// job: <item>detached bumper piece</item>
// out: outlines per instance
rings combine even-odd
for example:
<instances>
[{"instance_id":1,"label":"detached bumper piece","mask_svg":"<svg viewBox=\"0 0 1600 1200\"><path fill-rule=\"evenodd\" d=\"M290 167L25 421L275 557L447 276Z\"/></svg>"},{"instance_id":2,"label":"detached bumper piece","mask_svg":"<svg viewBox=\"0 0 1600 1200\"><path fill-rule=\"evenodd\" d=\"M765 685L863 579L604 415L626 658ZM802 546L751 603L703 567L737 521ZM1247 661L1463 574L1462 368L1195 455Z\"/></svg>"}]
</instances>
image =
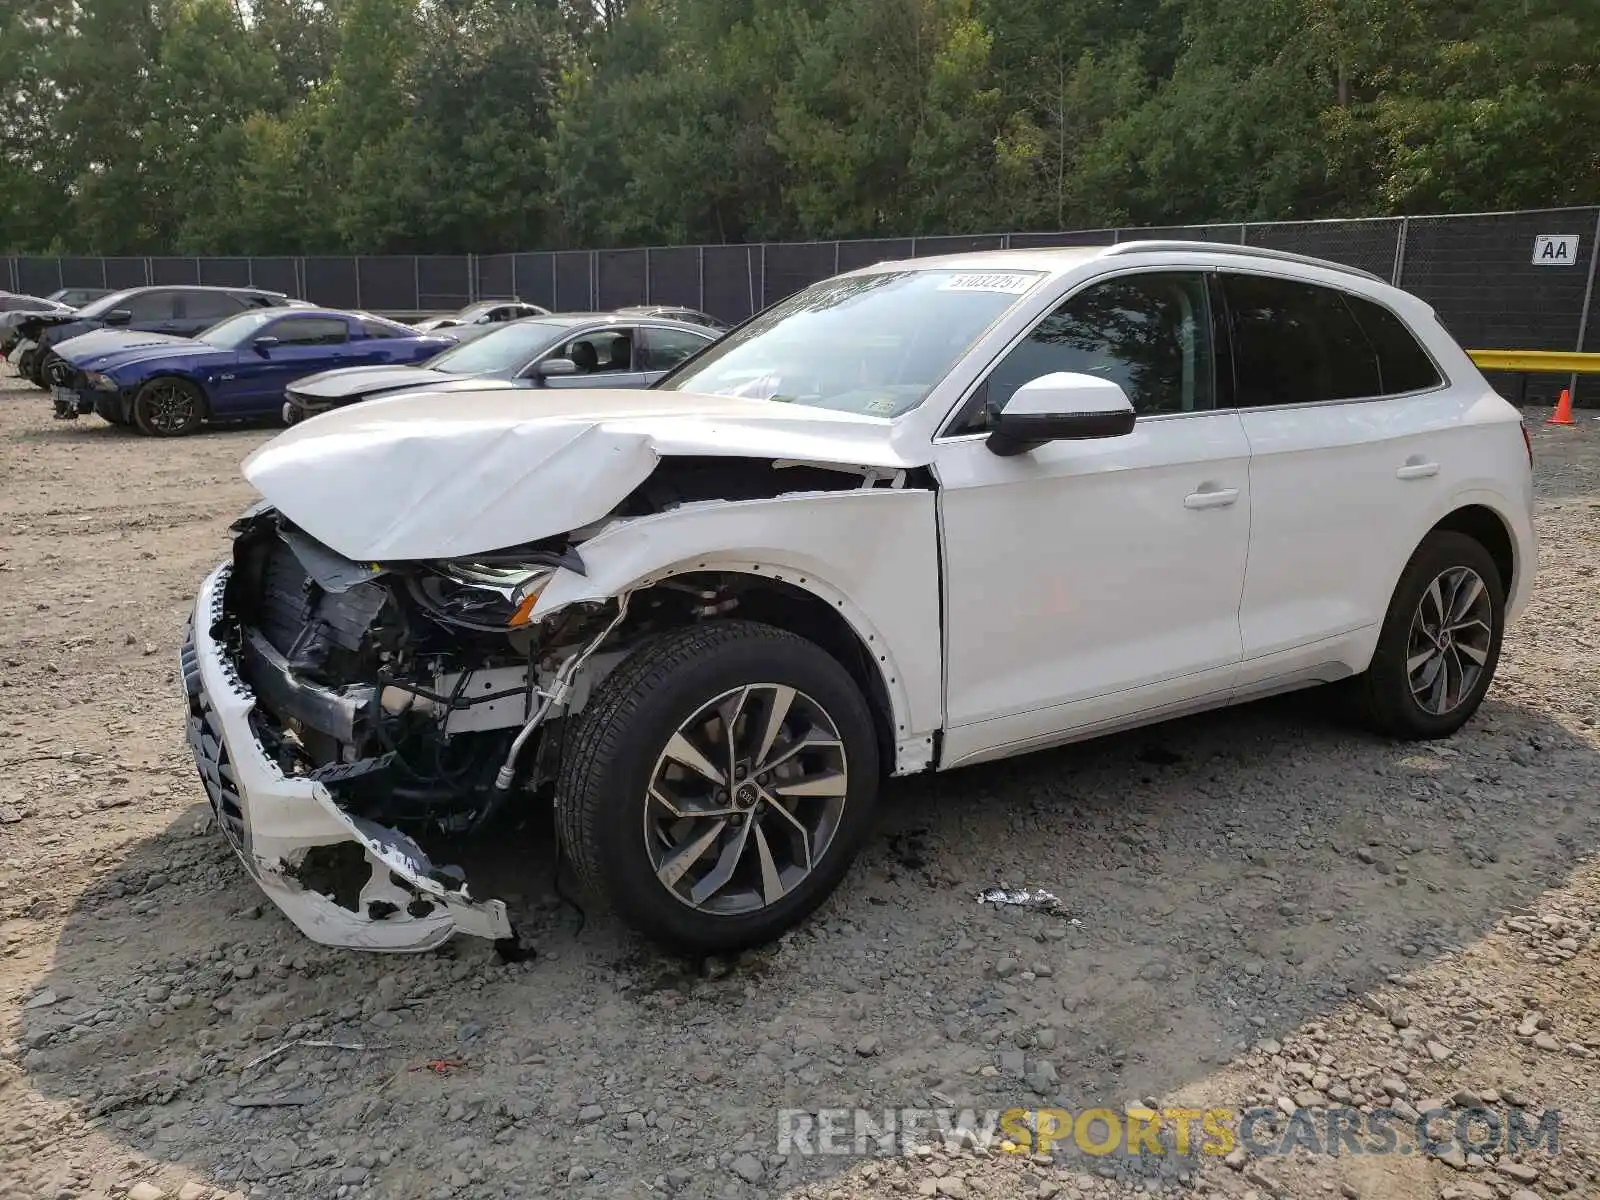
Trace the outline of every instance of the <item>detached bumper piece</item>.
<instances>
[{"instance_id":1,"label":"detached bumper piece","mask_svg":"<svg viewBox=\"0 0 1600 1200\"><path fill-rule=\"evenodd\" d=\"M231 567L218 567L202 585L180 659L188 711L188 740L219 827L259 886L304 934L323 945L392 952L428 951L458 932L509 944L514 936L503 901L475 901L456 871L435 865L412 839L396 830L348 814L338 806L328 788L339 767L304 776L287 776L265 751L251 721L257 698L245 683L225 638L224 591ZM301 705L319 706L325 698L308 693L292 698ZM246 653L260 653L258 641Z\"/></svg>"},{"instance_id":2,"label":"detached bumper piece","mask_svg":"<svg viewBox=\"0 0 1600 1200\"><path fill-rule=\"evenodd\" d=\"M95 398L92 393L83 392L72 382L52 382L53 418L59 420L75 420L78 416L95 412Z\"/></svg>"}]
</instances>

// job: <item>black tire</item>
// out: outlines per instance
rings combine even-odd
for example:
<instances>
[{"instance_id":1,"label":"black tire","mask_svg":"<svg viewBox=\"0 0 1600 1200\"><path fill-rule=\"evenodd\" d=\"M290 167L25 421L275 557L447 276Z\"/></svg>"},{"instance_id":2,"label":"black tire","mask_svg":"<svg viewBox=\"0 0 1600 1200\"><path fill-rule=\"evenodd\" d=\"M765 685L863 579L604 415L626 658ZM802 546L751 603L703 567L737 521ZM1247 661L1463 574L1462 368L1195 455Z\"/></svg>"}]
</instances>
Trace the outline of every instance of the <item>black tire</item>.
<instances>
[{"instance_id":1,"label":"black tire","mask_svg":"<svg viewBox=\"0 0 1600 1200\"><path fill-rule=\"evenodd\" d=\"M136 395L133 406L133 420L140 432L149 436L164 437L186 436L195 432L201 427L205 413L205 400L199 389L187 381L173 377L158 377L145 384Z\"/></svg>"},{"instance_id":2,"label":"black tire","mask_svg":"<svg viewBox=\"0 0 1600 1200\"><path fill-rule=\"evenodd\" d=\"M726 619L670 632L637 649L604 679L573 724L559 774L555 806L558 835L585 889L606 899L628 925L671 948L690 953L723 953L770 941L817 909L843 878L869 829L880 781L877 736L868 704L846 669L817 645L789 632L755 622ZM762 682L793 688L818 706L834 726L847 763L843 808L820 860L780 899L748 913L711 913L679 899L657 875L646 840L647 794L668 741L709 702L731 690Z\"/></svg>"},{"instance_id":3,"label":"black tire","mask_svg":"<svg viewBox=\"0 0 1600 1200\"><path fill-rule=\"evenodd\" d=\"M1491 684L1499 658L1504 627L1505 584L1491 555L1480 542L1461 532L1445 530L1430 534L1414 553L1403 572L1390 603L1369 670L1353 681L1355 696L1364 721L1378 731L1403 740L1439 739L1455 733L1476 711ZM1413 620L1434 581L1459 568L1475 573L1485 588L1490 627L1484 660L1472 685L1461 690L1459 700L1443 713L1429 711L1414 693L1407 659L1412 652Z\"/></svg>"},{"instance_id":4,"label":"black tire","mask_svg":"<svg viewBox=\"0 0 1600 1200\"><path fill-rule=\"evenodd\" d=\"M16 364L16 368L18 376L31 384L38 385L34 383L34 365L36 357L36 351L30 350L19 355Z\"/></svg>"},{"instance_id":5,"label":"black tire","mask_svg":"<svg viewBox=\"0 0 1600 1200\"><path fill-rule=\"evenodd\" d=\"M49 375L51 362L56 356L47 350L37 348L32 355L32 369L28 379L37 387L48 390L51 386Z\"/></svg>"}]
</instances>

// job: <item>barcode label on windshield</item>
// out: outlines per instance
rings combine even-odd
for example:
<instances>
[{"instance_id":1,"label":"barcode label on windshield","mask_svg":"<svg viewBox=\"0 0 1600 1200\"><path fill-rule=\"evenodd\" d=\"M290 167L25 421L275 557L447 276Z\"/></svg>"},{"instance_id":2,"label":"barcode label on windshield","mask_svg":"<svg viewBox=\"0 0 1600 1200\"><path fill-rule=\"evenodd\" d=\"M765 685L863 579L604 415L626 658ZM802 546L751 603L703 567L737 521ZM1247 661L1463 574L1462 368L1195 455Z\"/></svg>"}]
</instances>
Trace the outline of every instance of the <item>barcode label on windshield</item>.
<instances>
[{"instance_id":1,"label":"barcode label on windshield","mask_svg":"<svg viewBox=\"0 0 1600 1200\"><path fill-rule=\"evenodd\" d=\"M983 291L1019 294L1026 292L1037 279L1037 275L1027 274L986 272L982 273L967 273L956 275L942 284L939 290L954 291Z\"/></svg>"}]
</instances>

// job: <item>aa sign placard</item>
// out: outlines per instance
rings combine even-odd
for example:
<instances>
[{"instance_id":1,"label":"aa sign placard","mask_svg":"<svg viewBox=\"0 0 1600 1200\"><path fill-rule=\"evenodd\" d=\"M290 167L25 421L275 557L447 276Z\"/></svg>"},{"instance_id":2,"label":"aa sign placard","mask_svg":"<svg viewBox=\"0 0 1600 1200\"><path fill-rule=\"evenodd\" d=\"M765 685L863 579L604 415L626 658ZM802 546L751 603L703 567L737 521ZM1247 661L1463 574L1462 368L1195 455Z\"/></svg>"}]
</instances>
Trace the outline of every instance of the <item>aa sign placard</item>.
<instances>
[{"instance_id":1,"label":"aa sign placard","mask_svg":"<svg viewBox=\"0 0 1600 1200\"><path fill-rule=\"evenodd\" d=\"M1532 260L1533 265L1550 266L1573 266L1577 262L1579 242L1579 235L1536 235Z\"/></svg>"}]
</instances>

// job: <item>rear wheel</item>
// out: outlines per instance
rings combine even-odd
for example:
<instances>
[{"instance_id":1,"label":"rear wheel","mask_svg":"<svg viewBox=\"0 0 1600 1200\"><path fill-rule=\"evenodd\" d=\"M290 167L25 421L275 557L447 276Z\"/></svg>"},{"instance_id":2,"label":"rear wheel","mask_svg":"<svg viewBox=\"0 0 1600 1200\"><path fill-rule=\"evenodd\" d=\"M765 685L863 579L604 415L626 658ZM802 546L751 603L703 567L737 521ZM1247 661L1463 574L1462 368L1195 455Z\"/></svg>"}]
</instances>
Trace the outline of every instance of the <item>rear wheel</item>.
<instances>
[{"instance_id":1,"label":"rear wheel","mask_svg":"<svg viewBox=\"0 0 1600 1200\"><path fill-rule=\"evenodd\" d=\"M191 434L200 428L204 414L204 399L198 389L187 381L170 377L153 379L141 388L134 401L133 413L134 421L140 431L150 436L169 437Z\"/></svg>"},{"instance_id":2,"label":"rear wheel","mask_svg":"<svg viewBox=\"0 0 1600 1200\"><path fill-rule=\"evenodd\" d=\"M1370 668L1356 681L1358 696L1368 722L1381 731L1405 739L1439 738L1454 733L1475 713L1493 679L1500 652L1504 621L1504 583L1491 555L1478 541L1463 533L1447 530L1431 534L1412 556L1395 590Z\"/></svg>"},{"instance_id":3,"label":"rear wheel","mask_svg":"<svg viewBox=\"0 0 1600 1200\"><path fill-rule=\"evenodd\" d=\"M879 784L878 747L869 705L839 662L809 641L772 627L748 621L722 621L675 631L638 650L607 676L576 720L557 786L558 833L585 886L607 898L629 925L675 948L691 952L722 952L768 941L804 918L826 899L846 872L868 827Z\"/></svg>"}]
</instances>

